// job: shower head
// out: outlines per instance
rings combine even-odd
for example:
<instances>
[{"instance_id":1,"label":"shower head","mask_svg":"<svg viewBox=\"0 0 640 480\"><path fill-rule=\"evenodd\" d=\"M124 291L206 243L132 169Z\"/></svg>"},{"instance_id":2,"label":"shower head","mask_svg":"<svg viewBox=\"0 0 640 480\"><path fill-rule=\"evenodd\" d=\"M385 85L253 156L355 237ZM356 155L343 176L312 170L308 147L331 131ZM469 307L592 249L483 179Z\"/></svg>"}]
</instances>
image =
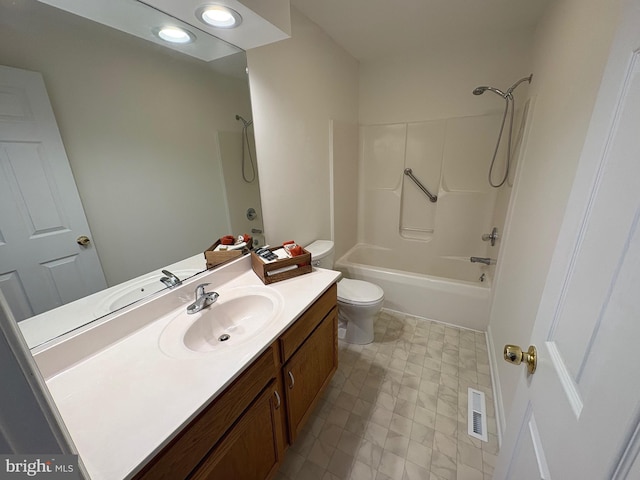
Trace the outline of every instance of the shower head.
<instances>
[{"instance_id":1,"label":"shower head","mask_svg":"<svg viewBox=\"0 0 640 480\"><path fill-rule=\"evenodd\" d=\"M239 115L235 115L236 120L242 121L244 127L246 128L252 125L253 121L251 120L248 121L243 118L243 117Z\"/></svg>"},{"instance_id":2,"label":"shower head","mask_svg":"<svg viewBox=\"0 0 640 480\"><path fill-rule=\"evenodd\" d=\"M494 87L486 86L480 86L476 88L471 92L475 95L481 95L486 91L490 91L499 95L504 98L507 98L508 93L505 93L498 89Z\"/></svg>"},{"instance_id":3,"label":"shower head","mask_svg":"<svg viewBox=\"0 0 640 480\"><path fill-rule=\"evenodd\" d=\"M531 75L522 78L513 84L506 92L502 92L502 91L494 87L488 86L480 86L475 88L472 92L475 95L481 95L487 90L492 92L506 99L512 97L512 93L521 83L526 81L530 83L533 75Z\"/></svg>"}]
</instances>

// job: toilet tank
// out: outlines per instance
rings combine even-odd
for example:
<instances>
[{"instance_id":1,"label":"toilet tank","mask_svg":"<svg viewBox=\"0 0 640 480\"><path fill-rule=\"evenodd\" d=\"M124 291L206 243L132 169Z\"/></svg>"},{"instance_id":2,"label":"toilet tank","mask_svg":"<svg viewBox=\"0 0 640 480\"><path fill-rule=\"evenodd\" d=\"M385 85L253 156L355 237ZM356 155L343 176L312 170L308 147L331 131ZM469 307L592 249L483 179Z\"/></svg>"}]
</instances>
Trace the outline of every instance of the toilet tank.
<instances>
[{"instance_id":1,"label":"toilet tank","mask_svg":"<svg viewBox=\"0 0 640 480\"><path fill-rule=\"evenodd\" d=\"M334 259L334 242L327 240L316 240L304 248L311 254L312 260L312 265L328 269L333 269Z\"/></svg>"}]
</instances>

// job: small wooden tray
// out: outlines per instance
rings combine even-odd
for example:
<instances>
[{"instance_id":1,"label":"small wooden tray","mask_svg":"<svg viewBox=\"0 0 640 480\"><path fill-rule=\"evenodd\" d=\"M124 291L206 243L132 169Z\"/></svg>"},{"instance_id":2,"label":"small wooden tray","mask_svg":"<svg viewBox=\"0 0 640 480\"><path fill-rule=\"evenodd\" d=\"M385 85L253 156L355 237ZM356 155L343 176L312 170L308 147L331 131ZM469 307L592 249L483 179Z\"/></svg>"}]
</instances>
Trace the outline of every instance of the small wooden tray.
<instances>
[{"instance_id":1,"label":"small wooden tray","mask_svg":"<svg viewBox=\"0 0 640 480\"><path fill-rule=\"evenodd\" d=\"M264 263L256 253L252 251L251 254L252 267L257 276L262 280L264 284L269 284L295 277L312 271L311 262L311 254L307 251L303 249L303 254L290 258L283 259L268 263ZM271 273L290 266L295 266L295 268L278 273ZM273 251L282 247L272 247L268 249Z\"/></svg>"},{"instance_id":2,"label":"small wooden tray","mask_svg":"<svg viewBox=\"0 0 640 480\"><path fill-rule=\"evenodd\" d=\"M216 247L220 244L220 240L217 240L214 244L209 247L204 253L206 261L206 268L209 269L226 262L235 259L248 252L252 245L252 239L243 249L220 251L214 251Z\"/></svg>"}]
</instances>

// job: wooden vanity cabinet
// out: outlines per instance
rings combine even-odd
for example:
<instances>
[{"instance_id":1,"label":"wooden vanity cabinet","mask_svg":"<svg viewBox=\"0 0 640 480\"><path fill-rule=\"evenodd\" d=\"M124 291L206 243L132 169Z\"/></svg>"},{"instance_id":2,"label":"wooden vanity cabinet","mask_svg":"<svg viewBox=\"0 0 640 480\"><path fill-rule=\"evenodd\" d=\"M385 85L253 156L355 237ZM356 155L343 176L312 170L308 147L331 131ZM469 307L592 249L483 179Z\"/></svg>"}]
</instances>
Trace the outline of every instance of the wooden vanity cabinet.
<instances>
[{"instance_id":1,"label":"wooden vanity cabinet","mask_svg":"<svg viewBox=\"0 0 640 480\"><path fill-rule=\"evenodd\" d=\"M337 367L337 287L333 284L322 296L221 394L208 406L135 476L134 480L181 479L206 480L210 479L263 480L273 478L280 466L287 444L293 443L327 386Z\"/></svg>"},{"instance_id":2,"label":"wooden vanity cabinet","mask_svg":"<svg viewBox=\"0 0 640 480\"><path fill-rule=\"evenodd\" d=\"M337 367L337 348L334 332L337 328L337 310L334 308L321 323L301 347L286 363L283 368L287 406L288 431L290 443L294 442L316 405Z\"/></svg>"},{"instance_id":3,"label":"wooden vanity cabinet","mask_svg":"<svg viewBox=\"0 0 640 480\"><path fill-rule=\"evenodd\" d=\"M280 338L280 348L283 361L283 381L287 407L287 423L290 445L294 442L333 376L337 368L338 362L337 318L337 288L335 284L310 307Z\"/></svg>"},{"instance_id":4,"label":"wooden vanity cabinet","mask_svg":"<svg viewBox=\"0 0 640 480\"><path fill-rule=\"evenodd\" d=\"M212 480L229 479L260 480L271 478L276 472L281 462L284 449L282 443L280 412L283 405L274 379L270 384L243 415L189 478L195 480Z\"/></svg>"},{"instance_id":5,"label":"wooden vanity cabinet","mask_svg":"<svg viewBox=\"0 0 640 480\"><path fill-rule=\"evenodd\" d=\"M275 397L274 390L279 383L279 358L276 348L272 345L264 352L220 395L215 399L193 420L157 455L133 477L137 480L175 480L187 478L202 461L210 456L213 449L222 443L238 420L243 414L251 409L261 395L267 393ZM274 425L279 429L277 448L281 454L284 449L284 442L282 438L282 422L280 421ZM283 415L282 407L278 407L277 416ZM283 393L277 392L281 399Z\"/></svg>"}]
</instances>

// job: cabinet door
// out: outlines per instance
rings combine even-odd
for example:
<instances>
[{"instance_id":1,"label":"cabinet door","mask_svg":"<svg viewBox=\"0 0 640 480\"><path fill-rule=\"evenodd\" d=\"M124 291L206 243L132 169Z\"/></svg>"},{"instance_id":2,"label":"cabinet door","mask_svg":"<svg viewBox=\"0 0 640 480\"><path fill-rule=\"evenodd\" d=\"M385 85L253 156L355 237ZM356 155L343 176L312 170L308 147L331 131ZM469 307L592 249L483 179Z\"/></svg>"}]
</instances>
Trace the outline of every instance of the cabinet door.
<instances>
[{"instance_id":1,"label":"cabinet door","mask_svg":"<svg viewBox=\"0 0 640 480\"><path fill-rule=\"evenodd\" d=\"M220 443L205 459L202 464L192 475L192 479L202 480L206 479L215 480L227 479L240 480L263 480L273 477L277 471L283 456L282 433L282 421L280 416L284 406L276 381L272 381L240 419L238 423L227 433Z\"/></svg>"},{"instance_id":2,"label":"cabinet door","mask_svg":"<svg viewBox=\"0 0 640 480\"><path fill-rule=\"evenodd\" d=\"M293 443L326 387L337 368L337 311L335 307L325 318L299 349L284 366L285 396L286 394L289 432L289 441Z\"/></svg>"}]
</instances>

